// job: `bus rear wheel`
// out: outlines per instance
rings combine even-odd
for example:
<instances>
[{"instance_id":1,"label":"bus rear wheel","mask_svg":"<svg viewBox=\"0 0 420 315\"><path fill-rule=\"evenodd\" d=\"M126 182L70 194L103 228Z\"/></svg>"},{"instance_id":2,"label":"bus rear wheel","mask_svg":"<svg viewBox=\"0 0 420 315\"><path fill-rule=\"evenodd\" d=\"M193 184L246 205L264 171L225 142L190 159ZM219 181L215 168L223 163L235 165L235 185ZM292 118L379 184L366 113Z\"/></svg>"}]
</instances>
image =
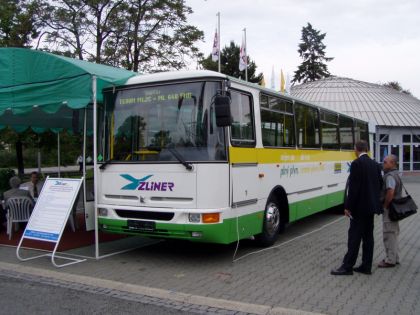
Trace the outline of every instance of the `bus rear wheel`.
<instances>
[{"instance_id":1,"label":"bus rear wheel","mask_svg":"<svg viewBox=\"0 0 420 315\"><path fill-rule=\"evenodd\" d=\"M263 227L262 233L256 236L257 242L262 246L266 247L270 246L274 244L278 238L279 233L281 229L282 222L281 221L281 213L276 199L272 197L268 201L265 210L264 214Z\"/></svg>"}]
</instances>

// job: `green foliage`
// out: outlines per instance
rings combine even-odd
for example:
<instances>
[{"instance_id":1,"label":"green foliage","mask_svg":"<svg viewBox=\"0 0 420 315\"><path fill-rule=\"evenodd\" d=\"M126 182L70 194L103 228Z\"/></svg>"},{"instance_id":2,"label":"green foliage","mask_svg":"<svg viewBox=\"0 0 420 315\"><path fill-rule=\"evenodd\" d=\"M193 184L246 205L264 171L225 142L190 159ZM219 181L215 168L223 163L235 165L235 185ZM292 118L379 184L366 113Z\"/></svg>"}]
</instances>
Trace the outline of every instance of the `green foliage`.
<instances>
[{"instance_id":1,"label":"green foliage","mask_svg":"<svg viewBox=\"0 0 420 315\"><path fill-rule=\"evenodd\" d=\"M57 159L57 134L50 132L46 132L38 135L29 129L19 134L8 128L0 131L0 142L2 145L0 148L0 167L17 167L17 163L15 147L15 143L19 138L23 145L23 163L26 168L33 168L38 166L38 149L41 154L41 162L43 167L48 166L56 166L58 162ZM61 165L75 165L77 156L82 153L82 135L73 135L66 133L60 133L60 139L61 153L60 155ZM88 148L87 155L91 155L91 139L88 139Z\"/></svg>"},{"instance_id":2,"label":"green foliage","mask_svg":"<svg viewBox=\"0 0 420 315\"><path fill-rule=\"evenodd\" d=\"M10 189L9 180L11 177L15 176L15 172L13 169L7 168L2 168L4 169L0 169L0 193L2 193Z\"/></svg>"},{"instance_id":3,"label":"green foliage","mask_svg":"<svg viewBox=\"0 0 420 315\"><path fill-rule=\"evenodd\" d=\"M245 71L240 71L239 67L240 47L231 41L229 46L224 47L221 52L221 73L234 77L245 79ZM263 73L256 74L256 69L257 67L254 61L253 61L248 57L249 62L248 67L248 82L259 83L263 77ZM200 63L203 68L209 70L218 71L218 62L213 62L210 54L207 58L201 60Z\"/></svg>"},{"instance_id":4,"label":"green foliage","mask_svg":"<svg viewBox=\"0 0 420 315\"><path fill-rule=\"evenodd\" d=\"M95 62L118 66L135 71L159 71L182 68L186 66L186 60L198 58L202 55L194 44L203 39L203 32L187 23L187 16L192 13L191 8L186 5L184 0L82 0L61 0L44 2L43 21L48 28L44 49Z\"/></svg>"},{"instance_id":5,"label":"green foliage","mask_svg":"<svg viewBox=\"0 0 420 315\"><path fill-rule=\"evenodd\" d=\"M319 30L314 29L309 22L307 26L302 28L302 33L301 42L299 46L298 52L303 61L302 63L294 73L294 76L291 82L294 83L313 81L330 76L326 63L334 59L330 57L325 57L325 46L322 41L325 39L326 33L321 34Z\"/></svg>"},{"instance_id":6,"label":"green foliage","mask_svg":"<svg viewBox=\"0 0 420 315\"><path fill-rule=\"evenodd\" d=\"M31 41L35 39L40 35L39 28L42 24L37 13L38 4L38 0L0 0L0 47L31 47Z\"/></svg>"},{"instance_id":7,"label":"green foliage","mask_svg":"<svg viewBox=\"0 0 420 315\"><path fill-rule=\"evenodd\" d=\"M402 88L402 87L398 81L391 81L384 84L383 85L383 86L391 88L396 90L397 91L410 95L412 95L410 91Z\"/></svg>"}]
</instances>

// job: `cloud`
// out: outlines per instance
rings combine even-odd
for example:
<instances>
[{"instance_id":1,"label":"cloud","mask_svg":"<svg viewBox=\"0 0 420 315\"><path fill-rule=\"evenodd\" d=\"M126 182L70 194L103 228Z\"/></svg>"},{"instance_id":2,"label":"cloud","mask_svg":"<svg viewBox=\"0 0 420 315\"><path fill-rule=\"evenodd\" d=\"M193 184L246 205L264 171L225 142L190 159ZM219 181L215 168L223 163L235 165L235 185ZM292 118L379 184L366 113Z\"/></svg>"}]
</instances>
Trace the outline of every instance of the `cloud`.
<instances>
[{"instance_id":1,"label":"cloud","mask_svg":"<svg viewBox=\"0 0 420 315\"><path fill-rule=\"evenodd\" d=\"M316 1L308 0L243 0L239 1L213 0L202 1L198 0L186 0L187 5L191 6L194 12L189 18L190 23L194 24L205 32L205 42L198 46L206 54L210 53L216 21L216 13L221 11L221 45L227 45L231 39L240 44L243 27L247 28L248 53L258 66L258 70L264 72L267 82L270 78L273 64L277 73L282 69L292 75L301 61L296 50L301 37L301 29L309 22L318 30L327 34L324 42L327 46L326 55L336 58L328 64L331 73L371 82L399 81L405 89L409 89L420 98L420 87L418 83L419 63L416 56L420 50L420 28L418 24L420 17L420 0L356 0L350 1L320 0Z\"/></svg>"}]
</instances>

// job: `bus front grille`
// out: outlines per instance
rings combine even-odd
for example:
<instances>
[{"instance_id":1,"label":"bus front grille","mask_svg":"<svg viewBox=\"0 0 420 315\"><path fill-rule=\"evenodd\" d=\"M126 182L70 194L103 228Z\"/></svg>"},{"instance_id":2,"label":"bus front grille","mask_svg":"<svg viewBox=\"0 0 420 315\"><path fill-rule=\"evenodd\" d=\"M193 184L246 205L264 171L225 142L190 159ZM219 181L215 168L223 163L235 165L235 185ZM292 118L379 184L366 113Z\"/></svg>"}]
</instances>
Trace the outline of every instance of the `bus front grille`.
<instances>
[{"instance_id":1,"label":"bus front grille","mask_svg":"<svg viewBox=\"0 0 420 315\"><path fill-rule=\"evenodd\" d=\"M140 219L155 220L164 221L168 221L172 220L174 216L174 212L165 212L143 211L136 211L130 210L116 209L115 212L116 212L118 216L125 218Z\"/></svg>"}]
</instances>

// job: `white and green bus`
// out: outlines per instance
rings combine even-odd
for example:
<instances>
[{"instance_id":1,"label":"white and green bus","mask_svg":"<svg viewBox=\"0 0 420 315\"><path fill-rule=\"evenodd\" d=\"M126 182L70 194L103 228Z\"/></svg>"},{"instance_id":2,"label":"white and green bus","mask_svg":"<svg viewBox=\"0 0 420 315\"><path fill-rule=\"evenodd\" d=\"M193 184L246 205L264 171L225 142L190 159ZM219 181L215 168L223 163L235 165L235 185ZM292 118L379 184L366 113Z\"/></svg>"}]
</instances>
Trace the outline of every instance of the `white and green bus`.
<instances>
[{"instance_id":1,"label":"white and green bus","mask_svg":"<svg viewBox=\"0 0 420 315\"><path fill-rule=\"evenodd\" d=\"M140 75L130 79L124 86L104 90L105 103L99 108L98 123L98 155L97 186L98 222L100 229L109 232L227 244L237 240L254 236L264 245L273 244L286 224L342 203L344 190L350 163L355 157L353 151L354 142L360 139L368 140L368 123L247 82L210 71L186 71Z\"/></svg>"}]
</instances>

